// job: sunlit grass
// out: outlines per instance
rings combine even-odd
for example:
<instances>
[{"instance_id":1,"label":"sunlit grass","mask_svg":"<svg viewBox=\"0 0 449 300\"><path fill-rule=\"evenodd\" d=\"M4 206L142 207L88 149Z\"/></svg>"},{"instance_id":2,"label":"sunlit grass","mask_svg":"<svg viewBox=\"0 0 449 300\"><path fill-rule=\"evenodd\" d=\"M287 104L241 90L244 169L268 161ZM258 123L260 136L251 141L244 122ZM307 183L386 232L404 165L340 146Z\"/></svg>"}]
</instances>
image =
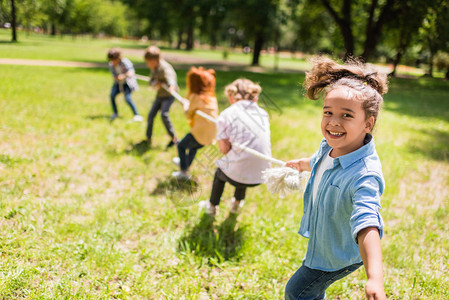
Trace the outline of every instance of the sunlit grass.
<instances>
[{"instance_id":1,"label":"sunlit grass","mask_svg":"<svg viewBox=\"0 0 449 300\"><path fill-rule=\"evenodd\" d=\"M168 177L175 168L170 159L177 154L174 149L164 150L168 138L158 116L155 127L154 149L139 148L138 144L144 137L145 123L133 123L130 109L119 95L119 111L122 117L110 125L108 118L111 112L108 96L112 79L106 69L85 69L2 65L0 99L0 295L6 299L24 298L39 299L209 299L282 299L286 282L301 263L308 242L297 234L302 213L301 195L291 195L283 199L270 194L264 186L249 189L244 210L237 219L228 216L227 207L233 189L226 187L220 214L215 223L199 214L196 203L208 198L212 182L213 160L217 152L213 146L201 150L193 167L193 174L198 185L192 189L179 186ZM377 149L382 161L386 184L382 212L386 227L382 242L386 291L389 299L447 299L449 287L449 152L449 85L437 79L392 80L375 134ZM285 160L310 155L316 150L321 139L320 129L321 103L303 99L301 87L304 75L217 71L217 93L221 111L228 105L222 92L225 85L238 77L244 76L260 83L265 91L260 103L270 112L273 156ZM329 288L328 299L363 299L365 276L363 268ZM142 115L147 115L155 93L141 84L141 89L132 95ZM188 127L180 105L175 102L170 113L180 137L187 133ZM185 94L185 70L178 70L181 94ZM89 55L72 53L59 59L80 60ZM139 73L146 74L148 70L138 69Z\"/></svg>"},{"instance_id":2,"label":"sunlit grass","mask_svg":"<svg viewBox=\"0 0 449 300\"><path fill-rule=\"evenodd\" d=\"M0 58L40 59L45 60L62 60L82 62L104 63L106 67L106 53L110 47L121 47L125 56L131 59L135 64L143 65L143 51L151 42L138 40L114 39L96 39L89 36L80 36L58 35L54 36L18 31L18 43L10 43L11 37L10 30L0 28ZM165 42L157 42L165 54L175 54L186 58L186 64L189 65L188 59L200 59L212 62L239 64L243 66L249 66L252 61L252 53L246 54L239 48L234 49L228 48L210 49L209 45L201 45L190 51L171 49ZM310 69L311 65L308 59L311 55L301 55L284 52L279 55L270 52L262 51L259 62L262 69L269 72L277 71L302 72ZM426 70L408 66L399 66L397 71L398 75L414 76L419 77L425 74ZM434 77L444 78L444 73L435 70ZM386 70L391 71L392 67L383 66ZM226 50L228 57L223 56Z\"/></svg>"}]
</instances>

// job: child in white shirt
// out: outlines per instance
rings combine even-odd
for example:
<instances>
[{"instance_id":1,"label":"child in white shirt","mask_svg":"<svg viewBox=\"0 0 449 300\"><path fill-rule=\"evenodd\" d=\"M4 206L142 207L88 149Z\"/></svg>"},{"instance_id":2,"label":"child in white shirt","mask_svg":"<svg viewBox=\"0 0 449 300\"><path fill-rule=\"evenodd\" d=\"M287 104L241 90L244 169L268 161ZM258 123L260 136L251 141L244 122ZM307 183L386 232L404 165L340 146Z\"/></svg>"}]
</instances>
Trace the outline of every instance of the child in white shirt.
<instances>
[{"instance_id":1,"label":"child in white shirt","mask_svg":"<svg viewBox=\"0 0 449 300\"><path fill-rule=\"evenodd\" d=\"M234 197L232 201L231 213L238 213L239 208L243 206L246 190L246 188L256 186L263 182L261 178L261 172L269 167L269 163L237 148L231 146L235 142L271 157L270 126L267 112L258 106L257 101L261 90L260 86L247 79L242 78L234 81L225 88L225 93L229 100L231 105L220 114L217 120L217 140L220 151L225 155L216 162L217 168L214 178L210 200L200 202L200 206L205 209L206 213L212 216L216 214L226 182L228 182L235 187Z\"/></svg>"}]
</instances>

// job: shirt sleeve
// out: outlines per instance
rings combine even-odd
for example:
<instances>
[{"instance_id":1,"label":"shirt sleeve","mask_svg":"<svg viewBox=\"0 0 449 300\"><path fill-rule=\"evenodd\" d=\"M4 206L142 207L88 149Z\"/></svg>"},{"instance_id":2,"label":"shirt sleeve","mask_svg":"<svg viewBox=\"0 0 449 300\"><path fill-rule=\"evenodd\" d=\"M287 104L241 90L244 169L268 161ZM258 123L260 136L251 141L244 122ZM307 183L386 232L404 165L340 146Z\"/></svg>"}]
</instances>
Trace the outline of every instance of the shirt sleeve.
<instances>
[{"instance_id":1,"label":"shirt sleeve","mask_svg":"<svg viewBox=\"0 0 449 300\"><path fill-rule=\"evenodd\" d=\"M165 73L165 77L169 86L173 86L177 87L177 77L176 73L174 69L171 65L167 64L167 66L164 71Z\"/></svg>"},{"instance_id":2,"label":"shirt sleeve","mask_svg":"<svg viewBox=\"0 0 449 300\"><path fill-rule=\"evenodd\" d=\"M378 228L380 236L382 239L384 225L383 220L380 214L381 205L380 204L380 197L383 191L383 181L377 176L372 175L370 176L364 176L356 182L353 192L353 211L351 215L350 222L351 230L353 239L357 244L357 234L363 229L370 227L374 227Z\"/></svg>"},{"instance_id":3,"label":"shirt sleeve","mask_svg":"<svg viewBox=\"0 0 449 300\"><path fill-rule=\"evenodd\" d=\"M113 64L111 63L109 63L108 66L109 66L109 70L113 77L114 77L116 76Z\"/></svg>"},{"instance_id":4,"label":"shirt sleeve","mask_svg":"<svg viewBox=\"0 0 449 300\"><path fill-rule=\"evenodd\" d=\"M216 125L217 131L217 140L229 139L229 135L227 129L227 123L225 115L222 112L217 119L217 123Z\"/></svg>"},{"instance_id":5,"label":"shirt sleeve","mask_svg":"<svg viewBox=\"0 0 449 300\"><path fill-rule=\"evenodd\" d=\"M134 71L134 68L132 63L129 59L125 58L123 58L121 62L122 62L122 63L125 68L126 72L130 71L130 70Z\"/></svg>"}]
</instances>

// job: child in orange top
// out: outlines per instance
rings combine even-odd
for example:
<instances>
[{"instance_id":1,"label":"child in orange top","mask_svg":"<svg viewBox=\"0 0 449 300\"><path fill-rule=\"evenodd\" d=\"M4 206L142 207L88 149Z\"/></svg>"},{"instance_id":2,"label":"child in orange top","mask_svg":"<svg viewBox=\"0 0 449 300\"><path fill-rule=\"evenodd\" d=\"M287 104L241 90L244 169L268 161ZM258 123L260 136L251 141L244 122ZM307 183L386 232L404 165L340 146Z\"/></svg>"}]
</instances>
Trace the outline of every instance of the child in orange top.
<instances>
[{"instance_id":1,"label":"child in orange top","mask_svg":"<svg viewBox=\"0 0 449 300\"><path fill-rule=\"evenodd\" d=\"M201 67L198 68L192 67L187 75L187 85L188 89L187 100L184 104L184 108L191 130L178 144L178 149L179 159L174 157L174 162L179 165L181 170L171 174L179 179L186 179L190 178L188 170L192 163L198 149L206 145L212 144L215 138L217 132L215 123L214 123L195 113L198 109L216 119L218 115L218 107L215 95L215 71L211 69L206 70Z\"/></svg>"}]
</instances>

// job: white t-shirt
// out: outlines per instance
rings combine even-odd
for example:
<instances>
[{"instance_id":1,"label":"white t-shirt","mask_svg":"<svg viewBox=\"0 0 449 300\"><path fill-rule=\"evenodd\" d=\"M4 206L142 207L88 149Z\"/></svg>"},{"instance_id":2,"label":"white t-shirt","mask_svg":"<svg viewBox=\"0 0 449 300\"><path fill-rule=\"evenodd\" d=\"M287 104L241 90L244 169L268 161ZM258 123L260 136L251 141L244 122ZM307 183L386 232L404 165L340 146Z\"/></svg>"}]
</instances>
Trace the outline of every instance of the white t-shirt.
<instances>
[{"instance_id":1,"label":"white t-shirt","mask_svg":"<svg viewBox=\"0 0 449 300\"><path fill-rule=\"evenodd\" d=\"M322 159L317 167L317 169L313 184L313 202L314 204L317 195L318 189L319 184L320 184L322 177L325 171L333 167L334 158L330 157L330 150Z\"/></svg>"},{"instance_id":2,"label":"white t-shirt","mask_svg":"<svg viewBox=\"0 0 449 300\"><path fill-rule=\"evenodd\" d=\"M217 140L228 139L231 144L235 142L266 155L271 157L270 126L267 112L258 106L257 102L246 100L240 100L223 111L219 116L217 120ZM270 163L235 147L232 147L229 152L215 163L228 177L237 182L247 184L258 184L263 182L261 178L261 172L270 166Z\"/></svg>"}]
</instances>

